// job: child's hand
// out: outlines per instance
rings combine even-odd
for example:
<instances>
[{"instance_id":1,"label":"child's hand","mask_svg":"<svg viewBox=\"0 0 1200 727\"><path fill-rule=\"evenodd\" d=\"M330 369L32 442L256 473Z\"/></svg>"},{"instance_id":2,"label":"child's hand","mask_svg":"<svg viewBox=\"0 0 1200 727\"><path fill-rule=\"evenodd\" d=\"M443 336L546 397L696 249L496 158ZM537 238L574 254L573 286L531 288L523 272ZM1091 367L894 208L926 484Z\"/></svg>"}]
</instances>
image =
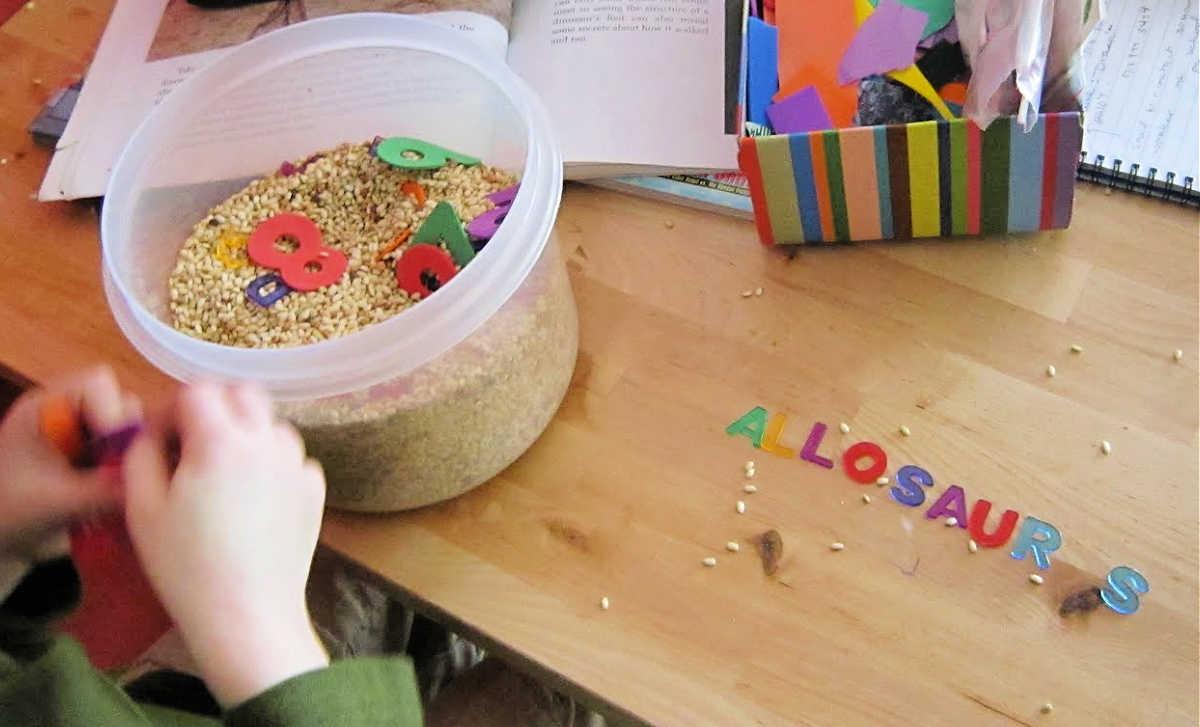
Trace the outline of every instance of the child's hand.
<instances>
[{"instance_id":1,"label":"child's hand","mask_svg":"<svg viewBox=\"0 0 1200 727\"><path fill-rule=\"evenodd\" d=\"M28 557L74 516L119 504L121 494L117 473L109 469L83 471L74 469L55 445L39 432L39 419L44 403L52 397L66 397L93 434L109 433L141 418L141 406L134 396L121 390L110 368L99 367L26 393L15 402L0 426L0 554Z\"/></svg>"},{"instance_id":2,"label":"child's hand","mask_svg":"<svg viewBox=\"0 0 1200 727\"><path fill-rule=\"evenodd\" d=\"M134 546L159 597L178 625L213 694L226 707L233 706L290 677L328 664L328 658L312 630L304 600L305 585L319 530L324 498L324 476L317 462L306 458L302 441L291 426L274 419L268 398L255 388L196 384L182 390L170 421L150 428L134 442L123 461L127 495L126 518ZM180 459L174 473L170 472L168 432L179 435Z\"/></svg>"}]
</instances>

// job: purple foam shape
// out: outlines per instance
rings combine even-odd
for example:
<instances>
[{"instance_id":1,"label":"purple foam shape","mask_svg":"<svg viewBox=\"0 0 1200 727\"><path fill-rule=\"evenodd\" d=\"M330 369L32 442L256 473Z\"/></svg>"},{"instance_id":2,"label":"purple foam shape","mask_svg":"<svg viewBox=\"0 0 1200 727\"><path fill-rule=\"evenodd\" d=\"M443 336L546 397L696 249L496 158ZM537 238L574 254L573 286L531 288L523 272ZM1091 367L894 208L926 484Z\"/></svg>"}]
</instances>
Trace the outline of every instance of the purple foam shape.
<instances>
[{"instance_id":1,"label":"purple foam shape","mask_svg":"<svg viewBox=\"0 0 1200 727\"><path fill-rule=\"evenodd\" d=\"M799 91L767 107L766 113L776 134L799 133L828 130L834 127L817 90L814 86L807 86Z\"/></svg>"},{"instance_id":2,"label":"purple foam shape","mask_svg":"<svg viewBox=\"0 0 1200 727\"><path fill-rule=\"evenodd\" d=\"M966 529L968 525L968 517L964 491L959 485L951 485L927 511L924 515L929 519L936 519L943 516L951 516L956 518L958 527Z\"/></svg>"},{"instance_id":3,"label":"purple foam shape","mask_svg":"<svg viewBox=\"0 0 1200 727\"><path fill-rule=\"evenodd\" d=\"M890 71L905 68L913 64L915 50L922 37L928 18L927 13L901 4L895 0L881 0L875 10L862 24L842 57L838 67L838 82L845 84L873 75L884 74Z\"/></svg>"},{"instance_id":4,"label":"purple foam shape","mask_svg":"<svg viewBox=\"0 0 1200 727\"><path fill-rule=\"evenodd\" d=\"M497 206L470 220L466 228L467 233L473 238L480 241L490 240L510 210L511 205L519 189L519 184L488 194L487 198Z\"/></svg>"},{"instance_id":5,"label":"purple foam shape","mask_svg":"<svg viewBox=\"0 0 1200 727\"><path fill-rule=\"evenodd\" d=\"M310 164L324 157L324 153L316 153L307 158L298 166L293 164L289 161L284 161L279 168L279 173L283 176L291 176L295 174L304 172Z\"/></svg>"},{"instance_id":6,"label":"purple foam shape","mask_svg":"<svg viewBox=\"0 0 1200 727\"><path fill-rule=\"evenodd\" d=\"M142 428L140 423L132 423L114 431L97 438L93 444L96 460L102 462L112 459L119 459L129 447L140 432Z\"/></svg>"},{"instance_id":7,"label":"purple foam shape","mask_svg":"<svg viewBox=\"0 0 1200 727\"><path fill-rule=\"evenodd\" d=\"M267 273L253 280L246 289L246 297L260 306L267 307L278 301L293 291L282 279L277 273ZM275 288L271 293L264 295L260 291L270 283L275 283Z\"/></svg>"},{"instance_id":8,"label":"purple foam shape","mask_svg":"<svg viewBox=\"0 0 1200 727\"><path fill-rule=\"evenodd\" d=\"M815 422L803 447L800 454L800 458L826 468L832 469L834 465L833 461L818 454L817 451L824 437L827 428L825 424L821 422Z\"/></svg>"},{"instance_id":9,"label":"purple foam shape","mask_svg":"<svg viewBox=\"0 0 1200 727\"><path fill-rule=\"evenodd\" d=\"M507 206L493 208L472 219L465 229L470 236L479 240L490 240L511 209Z\"/></svg>"},{"instance_id":10,"label":"purple foam shape","mask_svg":"<svg viewBox=\"0 0 1200 727\"><path fill-rule=\"evenodd\" d=\"M502 189L487 195L487 198L499 207L510 205L514 199L521 185L517 184L508 188Z\"/></svg>"},{"instance_id":11,"label":"purple foam shape","mask_svg":"<svg viewBox=\"0 0 1200 727\"><path fill-rule=\"evenodd\" d=\"M142 427L140 423L130 423L118 429L103 435L86 437L81 454L72 462L74 466L82 468L90 468L102 465L111 466L119 463L126 450L141 431Z\"/></svg>"},{"instance_id":12,"label":"purple foam shape","mask_svg":"<svg viewBox=\"0 0 1200 727\"><path fill-rule=\"evenodd\" d=\"M299 171L302 172L306 170L308 166L317 161L324 158L325 154L321 153L315 153L303 161L299 168Z\"/></svg>"}]
</instances>

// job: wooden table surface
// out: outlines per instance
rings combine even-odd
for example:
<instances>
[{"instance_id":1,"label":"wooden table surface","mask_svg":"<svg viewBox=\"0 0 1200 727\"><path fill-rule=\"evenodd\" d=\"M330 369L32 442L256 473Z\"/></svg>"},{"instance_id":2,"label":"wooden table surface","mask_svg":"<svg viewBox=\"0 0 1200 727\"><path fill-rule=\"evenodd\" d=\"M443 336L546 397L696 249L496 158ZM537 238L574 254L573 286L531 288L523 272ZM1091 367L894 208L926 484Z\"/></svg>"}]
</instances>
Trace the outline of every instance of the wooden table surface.
<instances>
[{"instance_id":1,"label":"wooden table surface","mask_svg":"<svg viewBox=\"0 0 1200 727\"><path fill-rule=\"evenodd\" d=\"M888 243L802 250L793 258L758 246L749 223L569 185L556 228L579 302L581 359L566 402L546 433L523 458L488 485L446 504L395 516L327 515L322 541L393 582L398 591L584 695L656 725L1193 725L1197 724L1198 584L1198 213L1131 195L1080 187L1071 230L1032 236ZM49 156L31 145L24 129L55 84L82 71L105 20L108 4L44 2L15 16L0 32L0 171L0 362L17 374L38 381L100 359L112 362L129 385L147 397L162 396L172 385L134 352L114 326L99 288L97 218L89 204L40 204L32 200ZM951 483L964 487L969 505L980 498L1054 524L1064 539L1039 587L1027 579L1036 567L999 549L968 553L966 532L923 517L931 501ZM859 439L878 442L888 454L890 476L905 463L924 467L936 481L922 508L901 507L882 486L854 484L841 469L840 452ZM1120 565L1136 567L1151 584L1136 613L1059 617L1061 599ZM724 428L755 405L789 417L781 444L800 450L814 421L831 426L819 453L839 461L834 469L761 451ZM781 532L785 555L776 578L765 576L750 541L769 527ZM758 493L743 494L743 462L756 460ZM739 554L724 551L730 539L744 544ZM762 297L739 295L761 285Z\"/></svg>"}]
</instances>

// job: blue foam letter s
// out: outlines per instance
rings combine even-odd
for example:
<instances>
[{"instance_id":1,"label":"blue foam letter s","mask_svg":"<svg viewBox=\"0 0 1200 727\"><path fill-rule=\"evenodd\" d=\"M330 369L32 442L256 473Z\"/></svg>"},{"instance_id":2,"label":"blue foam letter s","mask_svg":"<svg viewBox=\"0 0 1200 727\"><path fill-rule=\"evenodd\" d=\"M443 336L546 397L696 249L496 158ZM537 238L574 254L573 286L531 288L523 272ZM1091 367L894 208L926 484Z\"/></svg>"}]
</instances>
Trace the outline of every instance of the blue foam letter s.
<instances>
[{"instance_id":1,"label":"blue foam letter s","mask_svg":"<svg viewBox=\"0 0 1200 727\"><path fill-rule=\"evenodd\" d=\"M1108 587L1101 589L1101 598L1107 606L1119 614L1128 615L1137 611L1139 607L1139 600L1138 593L1148 593L1149 585L1145 577L1136 570L1127 566L1119 566L1112 569L1107 576Z\"/></svg>"}]
</instances>

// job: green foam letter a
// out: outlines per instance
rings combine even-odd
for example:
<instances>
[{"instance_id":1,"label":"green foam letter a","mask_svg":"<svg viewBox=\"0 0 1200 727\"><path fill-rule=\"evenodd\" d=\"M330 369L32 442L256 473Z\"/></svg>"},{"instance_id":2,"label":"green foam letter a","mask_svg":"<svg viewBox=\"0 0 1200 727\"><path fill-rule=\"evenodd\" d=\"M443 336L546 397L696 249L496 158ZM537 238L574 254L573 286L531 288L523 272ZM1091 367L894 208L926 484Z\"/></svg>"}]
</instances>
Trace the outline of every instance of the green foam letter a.
<instances>
[{"instance_id":1,"label":"green foam letter a","mask_svg":"<svg viewBox=\"0 0 1200 727\"><path fill-rule=\"evenodd\" d=\"M738 436L747 436L755 448L761 447L768 418L768 410L758 405L749 411L726 428L727 434Z\"/></svg>"}]
</instances>

